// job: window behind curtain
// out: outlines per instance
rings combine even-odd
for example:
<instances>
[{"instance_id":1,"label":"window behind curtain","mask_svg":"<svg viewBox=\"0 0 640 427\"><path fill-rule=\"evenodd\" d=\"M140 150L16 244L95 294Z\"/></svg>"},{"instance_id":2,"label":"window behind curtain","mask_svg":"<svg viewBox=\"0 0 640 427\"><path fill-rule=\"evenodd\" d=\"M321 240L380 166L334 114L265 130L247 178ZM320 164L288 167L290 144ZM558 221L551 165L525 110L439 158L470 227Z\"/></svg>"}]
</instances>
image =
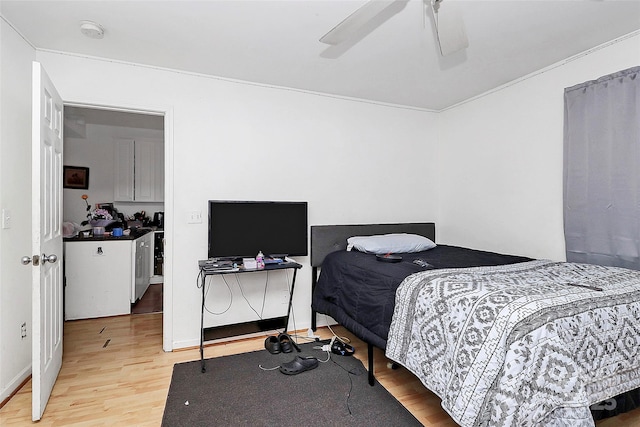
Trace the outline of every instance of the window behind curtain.
<instances>
[{"instance_id":1,"label":"window behind curtain","mask_svg":"<svg viewBox=\"0 0 640 427\"><path fill-rule=\"evenodd\" d=\"M564 146L564 223L567 261L626 267L640 270L640 67L635 67L565 89Z\"/></svg>"}]
</instances>

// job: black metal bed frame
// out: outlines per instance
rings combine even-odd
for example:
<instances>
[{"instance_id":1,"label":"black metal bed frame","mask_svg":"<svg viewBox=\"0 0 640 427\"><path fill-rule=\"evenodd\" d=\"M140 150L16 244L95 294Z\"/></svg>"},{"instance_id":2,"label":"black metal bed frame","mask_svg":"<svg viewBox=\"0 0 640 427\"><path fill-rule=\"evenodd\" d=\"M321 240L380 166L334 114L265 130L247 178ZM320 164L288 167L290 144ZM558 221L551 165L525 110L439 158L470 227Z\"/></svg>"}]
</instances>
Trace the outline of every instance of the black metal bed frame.
<instances>
[{"instance_id":1,"label":"black metal bed frame","mask_svg":"<svg viewBox=\"0 0 640 427\"><path fill-rule=\"evenodd\" d=\"M373 224L335 225L329 225L311 226L311 255L312 277L312 295L315 289L319 275L319 271L326 256L333 252L346 249L348 238L354 236L364 236L394 233L406 233L422 235L435 242L435 223L429 222L427 223L407 223ZM374 345L363 339L367 343L368 351L368 379L371 386L375 384L373 357ZM312 308L311 319L311 327L314 332L317 328L316 313Z\"/></svg>"}]
</instances>

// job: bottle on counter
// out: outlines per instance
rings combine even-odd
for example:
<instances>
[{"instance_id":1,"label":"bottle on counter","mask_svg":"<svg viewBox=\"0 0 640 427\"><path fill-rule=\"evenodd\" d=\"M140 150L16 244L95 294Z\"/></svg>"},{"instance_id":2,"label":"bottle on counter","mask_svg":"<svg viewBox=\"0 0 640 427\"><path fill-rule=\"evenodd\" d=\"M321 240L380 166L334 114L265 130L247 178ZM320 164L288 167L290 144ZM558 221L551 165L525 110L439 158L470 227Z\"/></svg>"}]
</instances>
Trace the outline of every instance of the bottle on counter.
<instances>
[{"instance_id":1,"label":"bottle on counter","mask_svg":"<svg viewBox=\"0 0 640 427\"><path fill-rule=\"evenodd\" d=\"M264 256L262 252L260 250L256 257L257 270L258 269L264 269L265 267Z\"/></svg>"}]
</instances>

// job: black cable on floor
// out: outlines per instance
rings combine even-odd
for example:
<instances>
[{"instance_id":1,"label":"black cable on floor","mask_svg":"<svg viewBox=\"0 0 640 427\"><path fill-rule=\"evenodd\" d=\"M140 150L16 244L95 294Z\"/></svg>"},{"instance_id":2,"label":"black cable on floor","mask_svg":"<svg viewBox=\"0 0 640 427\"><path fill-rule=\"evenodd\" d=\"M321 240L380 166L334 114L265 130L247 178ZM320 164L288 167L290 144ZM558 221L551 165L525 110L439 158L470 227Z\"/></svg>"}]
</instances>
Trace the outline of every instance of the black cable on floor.
<instances>
[{"instance_id":1,"label":"black cable on floor","mask_svg":"<svg viewBox=\"0 0 640 427\"><path fill-rule=\"evenodd\" d=\"M353 380L351 376L351 375L358 376L362 375L362 372L359 372L355 371L359 368L356 367L356 370L350 370L347 369L343 366L334 360L334 357L331 357L331 361L345 371L348 375L349 380L350 384L349 389L346 400L346 404L349 414L352 415L352 413L349 402L350 398L353 388Z\"/></svg>"}]
</instances>

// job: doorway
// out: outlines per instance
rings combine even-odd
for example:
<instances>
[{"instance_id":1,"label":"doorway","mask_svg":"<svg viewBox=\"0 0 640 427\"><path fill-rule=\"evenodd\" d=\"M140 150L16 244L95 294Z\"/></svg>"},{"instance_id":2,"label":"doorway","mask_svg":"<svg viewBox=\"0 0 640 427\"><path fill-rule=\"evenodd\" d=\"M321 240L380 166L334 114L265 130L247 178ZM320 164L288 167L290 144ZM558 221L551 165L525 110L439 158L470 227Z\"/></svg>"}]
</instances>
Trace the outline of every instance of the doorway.
<instances>
[{"instance_id":1,"label":"doorway","mask_svg":"<svg viewBox=\"0 0 640 427\"><path fill-rule=\"evenodd\" d=\"M86 222L96 216L97 209L106 207L111 218L118 221L114 226L122 224L125 231L144 231L154 234L149 239L150 245L147 271L149 276L144 291L131 295L131 314L158 312L163 310L164 224L165 116L154 113L89 106L64 105L64 165L86 172L86 181L81 188L63 188L63 222L69 235L92 234L92 226Z\"/></svg>"}]
</instances>

